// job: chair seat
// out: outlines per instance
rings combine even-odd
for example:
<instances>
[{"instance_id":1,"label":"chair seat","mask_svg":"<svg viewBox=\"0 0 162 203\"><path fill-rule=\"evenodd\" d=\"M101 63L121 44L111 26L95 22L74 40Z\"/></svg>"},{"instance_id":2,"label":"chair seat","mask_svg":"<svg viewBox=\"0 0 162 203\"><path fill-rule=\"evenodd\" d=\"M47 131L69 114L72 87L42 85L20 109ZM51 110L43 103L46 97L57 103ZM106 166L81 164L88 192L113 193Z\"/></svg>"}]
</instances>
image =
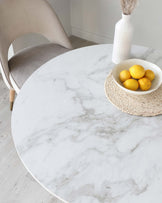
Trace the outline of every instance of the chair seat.
<instances>
[{"instance_id":1,"label":"chair seat","mask_svg":"<svg viewBox=\"0 0 162 203\"><path fill-rule=\"evenodd\" d=\"M16 86L20 89L29 76L42 65L51 59L55 57L68 51L70 50L61 46L51 43L48 44L45 44L38 46L30 48L25 49L22 51L18 53L11 58L8 63L10 71L10 76L14 82Z\"/></svg>"}]
</instances>

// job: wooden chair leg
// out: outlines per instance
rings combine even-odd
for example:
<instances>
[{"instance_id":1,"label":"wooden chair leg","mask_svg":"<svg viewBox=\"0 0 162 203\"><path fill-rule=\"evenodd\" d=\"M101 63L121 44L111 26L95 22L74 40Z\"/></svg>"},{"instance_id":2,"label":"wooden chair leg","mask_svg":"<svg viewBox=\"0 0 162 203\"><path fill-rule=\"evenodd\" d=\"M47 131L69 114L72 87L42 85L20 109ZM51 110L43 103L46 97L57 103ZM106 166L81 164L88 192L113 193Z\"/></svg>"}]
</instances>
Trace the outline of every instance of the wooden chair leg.
<instances>
[{"instance_id":1,"label":"wooden chair leg","mask_svg":"<svg viewBox=\"0 0 162 203\"><path fill-rule=\"evenodd\" d=\"M9 97L10 101L10 110L12 111L15 97L15 90L14 89L10 89L10 99Z\"/></svg>"}]
</instances>

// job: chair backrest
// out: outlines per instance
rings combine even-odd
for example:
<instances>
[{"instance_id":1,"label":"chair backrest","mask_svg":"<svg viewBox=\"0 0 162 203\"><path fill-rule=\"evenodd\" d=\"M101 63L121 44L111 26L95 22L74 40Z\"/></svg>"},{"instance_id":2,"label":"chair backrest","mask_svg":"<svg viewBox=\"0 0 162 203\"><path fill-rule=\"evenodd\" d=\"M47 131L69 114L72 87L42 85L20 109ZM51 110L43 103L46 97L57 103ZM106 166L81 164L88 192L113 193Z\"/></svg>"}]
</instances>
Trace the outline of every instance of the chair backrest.
<instances>
[{"instance_id":1,"label":"chair backrest","mask_svg":"<svg viewBox=\"0 0 162 203\"><path fill-rule=\"evenodd\" d=\"M8 87L12 87L9 77L8 58L8 51L9 47L14 40L19 37L25 34L30 33L35 33L40 34L47 38L51 42L61 45L67 48L71 48L71 45L67 36L60 22L55 13L51 7L46 0L0 0L0 58L2 67L2 74L5 81Z\"/></svg>"}]
</instances>

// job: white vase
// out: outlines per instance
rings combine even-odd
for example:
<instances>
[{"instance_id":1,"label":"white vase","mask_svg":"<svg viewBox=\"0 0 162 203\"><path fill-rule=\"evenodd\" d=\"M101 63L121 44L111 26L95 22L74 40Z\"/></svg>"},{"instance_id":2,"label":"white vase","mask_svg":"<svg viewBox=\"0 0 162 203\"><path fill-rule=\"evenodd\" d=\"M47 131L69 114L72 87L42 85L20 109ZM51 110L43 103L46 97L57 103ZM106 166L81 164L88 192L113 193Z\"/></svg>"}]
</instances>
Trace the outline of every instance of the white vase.
<instances>
[{"instance_id":1,"label":"white vase","mask_svg":"<svg viewBox=\"0 0 162 203\"><path fill-rule=\"evenodd\" d=\"M132 15L126 15L122 14L122 19L116 23L115 30L114 41L113 48L112 61L116 64L117 64L124 60L129 59L130 55L132 41L133 33L133 27L130 20L131 16Z\"/></svg>"}]
</instances>

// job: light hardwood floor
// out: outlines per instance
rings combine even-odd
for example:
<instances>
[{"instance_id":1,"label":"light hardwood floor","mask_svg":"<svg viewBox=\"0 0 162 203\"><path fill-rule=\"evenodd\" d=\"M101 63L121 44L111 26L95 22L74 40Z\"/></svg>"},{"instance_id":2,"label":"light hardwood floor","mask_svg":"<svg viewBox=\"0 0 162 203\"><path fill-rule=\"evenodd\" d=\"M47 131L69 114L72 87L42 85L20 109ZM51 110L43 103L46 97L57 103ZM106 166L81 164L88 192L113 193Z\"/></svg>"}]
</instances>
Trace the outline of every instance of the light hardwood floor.
<instances>
[{"instance_id":1,"label":"light hardwood floor","mask_svg":"<svg viewBox=\"0 0 162 203\"><path fill-rule=\"evenodd\" d=\"M8 94L9 92L4 83L0 73L0 203L60 203L62 202L55 198L51 195L36 182L27 171L24 167L17 155L13 142L10 130L10 123L11 113L9 110ZM88 46L96 43L91 42L72 36L71 35L70 39L74 48L80 48L78 47Z\"/></svg>"}]
</instances>

